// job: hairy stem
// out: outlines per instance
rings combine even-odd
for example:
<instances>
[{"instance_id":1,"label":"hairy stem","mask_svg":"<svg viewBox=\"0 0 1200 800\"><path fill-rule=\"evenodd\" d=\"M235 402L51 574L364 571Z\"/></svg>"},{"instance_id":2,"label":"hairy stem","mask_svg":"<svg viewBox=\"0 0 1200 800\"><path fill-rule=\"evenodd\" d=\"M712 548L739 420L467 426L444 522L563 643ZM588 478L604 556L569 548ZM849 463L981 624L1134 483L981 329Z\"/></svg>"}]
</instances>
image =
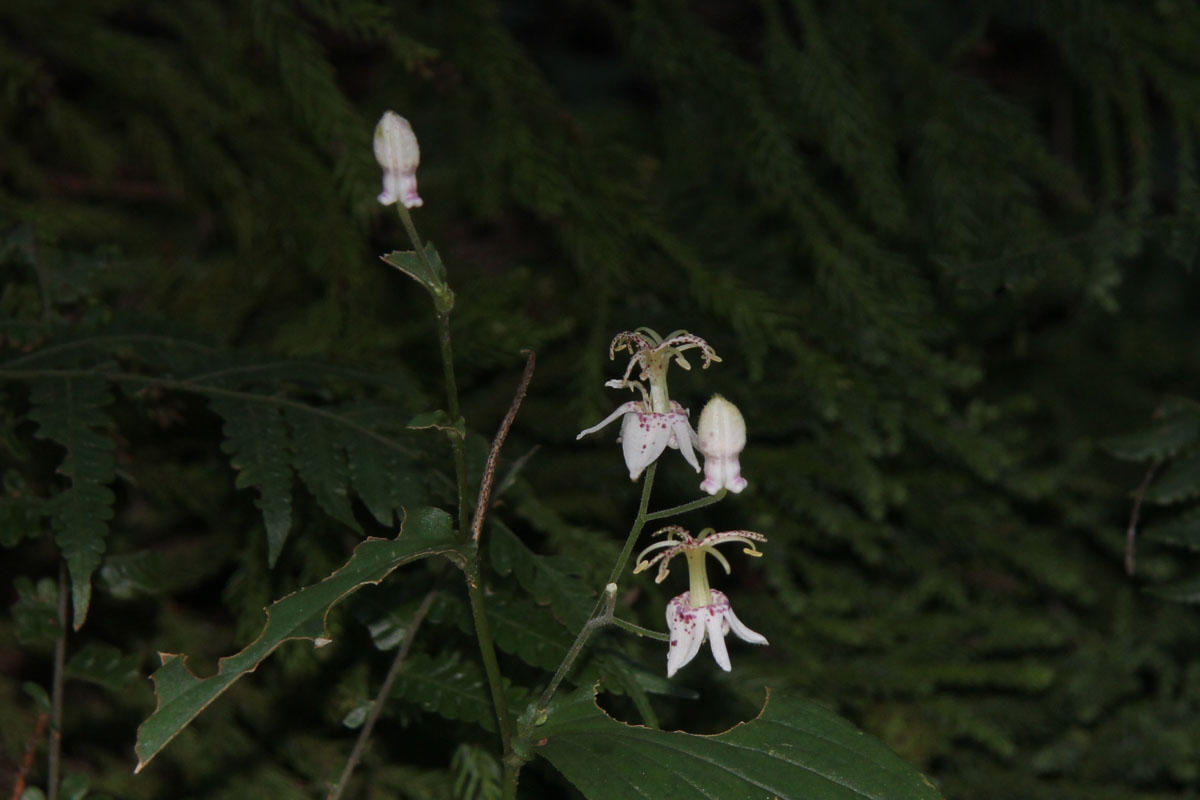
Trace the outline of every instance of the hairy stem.
<instances>
[{"instance_id":1,"label":"hairy stem","mask_svg":"<svg viewBox=\"0 0 1200 800\"><path fill-rule=\"evenodd\" d=\"M53 668L50 729L48 752L47 800L58 800L60 778L62 727L68 616L68 574L65 560L60 560L59 567L57 616L59 631L55 646Z\"/></svg>"},{"instance_id":2,"label":"hairy stem","mask_svg":"<svg viewBox=\"0 0 1200 800\"><path fill-rule=\"evenodd\" d=\"M409 653L417 632L437 595L435 589L427 594L415 613L405 634L405 639L390 667L377 695L371 710L362 728L337 784L328 796L327 800L339 800L344 792L355 769L366 749L367 744L401 668Z\"/></svg>"}]
</instances>

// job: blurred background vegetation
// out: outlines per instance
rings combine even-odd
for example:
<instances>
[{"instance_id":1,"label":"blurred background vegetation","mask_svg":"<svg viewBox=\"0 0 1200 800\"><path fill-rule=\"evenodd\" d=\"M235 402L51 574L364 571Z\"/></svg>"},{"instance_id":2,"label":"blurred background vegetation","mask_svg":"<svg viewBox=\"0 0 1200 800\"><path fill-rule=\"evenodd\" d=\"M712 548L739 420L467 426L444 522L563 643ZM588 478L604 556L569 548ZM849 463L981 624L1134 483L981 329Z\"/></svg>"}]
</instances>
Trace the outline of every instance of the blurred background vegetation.
<instances>
[{"instance_id":1,"label":"blurred background vegetation","mask_svg":"<svg viewBox=\"0 0 1200 800\"><path fill-rule=\"evenodd\" d=\"M833 706L931 776L949 799L1200 797L1200 623L1193 609L1148 592L1196 573L1188 552L1142 541L1133 578L1122 567L1132 495L1149 464L1197 445L1116 450L1142 464L1114 459L1102 442L1150 426L1170 397L1200 397L1200 184L1200 10L1188 2L784 0L377 1L373 0L62 0L0 4L0 248L5 361L96 327L186 335L228 358L310 359L328 378L313 401L387 401L408 414L436 407L441 388L427 297L377 257L405 245L394 213L381 207L369 136L384 108L408 117L423 146L417 226L441 251L458 297L454 334L469 425L487 436L506 409L528 346L540 365L505 454L528 459L497 514L535 552L576 557L587 587L599 587L637 505L615 447L573 437L622 400L601 387L625 365L606 361L609 337L639 325L704 335L725 360L710 370L672 373L672 393L695 409L716 390L741 406L752 437L742 463L751 488L695 524L766 532L765 558L716 583L772 647L734 650L732 675L693 665L675 683L705 698L654 697L662 725L710 732L751 714L769 685ZM336 613L334 647L293 644L214 705L143 774L132 776L135 727L154 707L148 676L160 651L187 652L201 673L256 634L265 604L335 569L361 536L322 498L295 491L293 532L270 570L254 492L235 489L217 414L186 392L119 397L112 411L115 511L87 625L70 636L63 760L99 793L125 798L322 797L354 741L341 719L373 694L391 656L372 647L380 617L409 615L437 573L416 569ZM11 612L0 621L0 788L16 777L52 673L58 551L37 500L53 494L62 449L33 437L28 388L5 379L0 585ZM488 769L491 735L399 688L356 788L359 797L452 797L461 777ZM451 671L475 658L453 608L432 615L414 658ZM397 464L395 502L444 497L441 459ZM674 585L639 582L627 612L656 629ZM659 474L660 506L695 497L694 475L669 460ZM608 633L607 646L658 671L662 647ZM532 767L522 779L531 796L570 795L548 769ZM1176 492L1156 496L1162 505L1197 495L1200 466ZM1152 493L1139 512L1147 525L1171 518ZM365 532L387 533L356 505L350 510ZM533 686L539 674L513 660L509 671ZM40 749L30 781L45 778Z\"/></svg>"}]
</instances>

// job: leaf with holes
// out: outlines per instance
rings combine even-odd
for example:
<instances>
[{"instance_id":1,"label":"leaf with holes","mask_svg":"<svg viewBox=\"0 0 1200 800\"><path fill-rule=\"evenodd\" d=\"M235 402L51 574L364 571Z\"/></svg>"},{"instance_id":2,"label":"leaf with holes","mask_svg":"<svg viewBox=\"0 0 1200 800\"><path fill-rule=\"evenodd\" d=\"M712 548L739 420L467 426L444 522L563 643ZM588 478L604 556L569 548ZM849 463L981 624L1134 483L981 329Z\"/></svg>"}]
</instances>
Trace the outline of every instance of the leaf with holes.
<instances>
[{"instance_id":1,"label":"leaf with holes","mask_svg":"<svg viewBox=\"0 0 1200 800\"><path fill-rule=\"evenodd\" d=\"M183 655L161 653L162 665L152 676L159 706L139 727L135 751L139 757L138 772L188 724L239 678L252 671L283 642L294 639L322 640L326 637L325 621L330 608L363 585L376 584L401 565L429 556L455 553L456 540L452 533L450 516L439 509L427 508L408 514L397 539L370 538L361 543L345 564L322 581L283 598L267 608L267 622L258 638L237 654L221 659L217 674L199 679L188 669Z\"/></svg>"},{"instance_id":2,"label":"leaf with holes","mask_svg":"<svg viewBox=\"0 0 1200 800\"><path fill-rule=\"evenodd\" d=\"M695 796L792 800L938 800L941 796L930 782L876 739L869 737L835 714L811 702L784 695L769 696L758 717L717 735L699 735L627 725L610 717L595 704L593 690L587 688L568 697L552 710L547 724L532 731L536 753L547 759L590 800L629 800L636 797L657 800L694 800ZM620 770L600 768L603 764L622 765Z\"/></svg>"}]
</instances>

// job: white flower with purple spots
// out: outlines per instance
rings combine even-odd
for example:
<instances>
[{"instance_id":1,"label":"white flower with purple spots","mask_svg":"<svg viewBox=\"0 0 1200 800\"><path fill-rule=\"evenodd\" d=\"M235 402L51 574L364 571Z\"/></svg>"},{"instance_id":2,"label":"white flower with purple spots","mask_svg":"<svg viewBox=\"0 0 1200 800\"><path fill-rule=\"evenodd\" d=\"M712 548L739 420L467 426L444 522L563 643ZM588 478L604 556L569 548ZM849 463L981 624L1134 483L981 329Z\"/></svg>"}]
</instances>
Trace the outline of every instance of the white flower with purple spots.
<instances>
[{"instance_id":1,"label":"white flower with purple spots","mask_svg":"<svg viewBox=\"0 0 1200 800\"><path fill-rule=\"evenodd\" d=\"M766 541L766 537L756 532L739 530L716 533L708 529L695 538L680 526L667 526L654 534L667 534L666 538L647 547L639 554L635 573L645 571L655 564L660 564L654 581L659 584L669 575L669 562L675 555L684 554L688 564L690 589L669 601L666 612L669 635L667 673L668 679L696 656L706 638L715 661L725 671L732 670L724 637L731 631L741 639L752 644L767 645L767 639L742 623L734 613L728 598L724 593L710 588L707 576L705 558L712 555L729 574L730 564L715 547L723 543L739 542L745 545L743 553L756 557L761 555L754 543ZM647 559L646 555L656 550L660 551Z\"/></svg>"},{"instance_id":2,"label":"white flower with purple spots","mask_svg":"<svg viewBox=\"0 0 1200 800\"><path fill-rule=\"evenodd\" d=\"M664 413L655 413L648 410L644 401L630 401L619 407L600 423L579 433L577 439L601 429L619 417L623 417L619 439L631 480L636 480L648 465L654 462L667 447L679 450L687 462L699 473L700 466L695 453L697 435L688 422L688 412L676 403L671 402L671 411Z\"/></svg>"},{"instance_id":3,"label":"white flower with purple spots","mask_svg":"<svg viewBox=\"0 0 1200 800\"><path fill-rule=\"evenodd\" d=\"M696 454L698 439L689 422L689 412L679 404L670 400L667 389L666 374L671 362L690 370L690 364L682 353L690 349L699 349L703 368L720 359L703 339L683 331L678 331L665 338L647 328L618 333L610 345L610 359L623 349L631 352L631 359L622 378L607 381L605 386L640 391L642 400L624 403L598 424L579 432L577 439L600 430L618 418L622 418L620 440L630 479L634 480L669 447L680 451L687 462L699 473L700 467ZM639 368L637 379L632 377L635 365Z\"/></svg>"},{"instance_id":4,"label":"white flower with purple spots","mask_svg":"<svg viewBox=\"0 0 1200 800\"><path fill-rule=\"evenodd\" d=\"M670 600L665 613L670 637L666 676L671 677L697 655L703 642L707 637L714 660L726 673L732 669L724 637L731 631L743 640L753 644L764 645L769 644L765 637L744 625L734 613L726 595L720 591L710 589L710 604L693 607L689 591Z\"/></svg>"}]
</instances>

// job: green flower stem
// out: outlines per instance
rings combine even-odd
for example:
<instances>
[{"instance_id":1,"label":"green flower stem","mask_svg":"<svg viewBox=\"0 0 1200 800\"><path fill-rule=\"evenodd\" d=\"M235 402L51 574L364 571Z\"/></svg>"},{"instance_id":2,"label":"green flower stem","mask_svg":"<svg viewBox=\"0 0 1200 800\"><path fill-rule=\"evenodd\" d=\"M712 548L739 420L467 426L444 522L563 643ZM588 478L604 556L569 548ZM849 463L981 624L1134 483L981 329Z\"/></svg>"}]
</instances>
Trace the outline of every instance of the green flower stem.
<instances>
[{"instance_id":1,"label":"green flower stem","mask_svg":"<svg viewBox=\"0 0 1200 800\"><path fill-rule=\"evenodd\" d=\"M727 490L722 488L714 495L702 498L695 501L666 509L647 513L644 518L647 522L685 513L712 505L722 500L726 496Z\"/></svg>"},{"instance_id":2,"label":"green flower stem","mask_svg":"<svg viewBox=\"0 0 1200 800\"><path fill-rule=\"evenodd\" d=\"M654 639L660 641L667 641L671 640L668 634L642 627L626 620L614 616L611 620L611 624L617 627L645 638Z\"/></svg>"},{"instance_id":3,"label":"green flower stem","mask_svg":"<svg viewBox=\"0 0 1200 800\"><path fill-rule=\"evenodd\" d=\"M571 669L592 635L612 621L618 582L627 565L634 546L647 521L647 509L657 467L656 463L650 465L645 474L639 508L625 543L606 584L589 619L582 628L556 671L554 676L539 700L538 709L545 710L561 682Z\"/></svg>"}]
</instances>

